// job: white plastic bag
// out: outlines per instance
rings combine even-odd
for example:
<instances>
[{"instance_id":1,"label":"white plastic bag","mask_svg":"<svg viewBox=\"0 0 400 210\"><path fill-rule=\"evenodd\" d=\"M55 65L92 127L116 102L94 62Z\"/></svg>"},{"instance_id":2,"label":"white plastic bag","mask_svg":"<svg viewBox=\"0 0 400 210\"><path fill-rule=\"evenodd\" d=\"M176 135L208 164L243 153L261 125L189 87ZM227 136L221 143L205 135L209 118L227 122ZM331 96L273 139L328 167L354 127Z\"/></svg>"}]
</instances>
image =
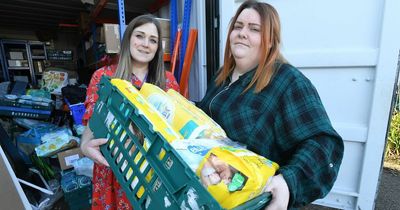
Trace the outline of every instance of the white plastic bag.
<instances>
[{"instance_id":1,"label":"white plastic bag","mask_svg":"<svg viewBox=\"0 0 400 210\"><path fill-rule=\"evenodd\" d=\"M86 157L84 157L79 159L78 159L72 162L72 164L77 175L81 175L88 176L88 177L93 178L93 170L94 162L90 159Z\"/></svg>"}]
</instances>

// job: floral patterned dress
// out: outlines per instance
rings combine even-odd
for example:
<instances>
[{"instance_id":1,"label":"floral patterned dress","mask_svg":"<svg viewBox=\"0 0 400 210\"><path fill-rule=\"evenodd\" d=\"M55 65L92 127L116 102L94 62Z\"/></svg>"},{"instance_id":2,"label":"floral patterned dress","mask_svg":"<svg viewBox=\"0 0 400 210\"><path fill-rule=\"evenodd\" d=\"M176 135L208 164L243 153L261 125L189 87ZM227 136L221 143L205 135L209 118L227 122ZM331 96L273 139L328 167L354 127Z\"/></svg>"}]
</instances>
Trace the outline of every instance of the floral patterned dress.
<instances>
[{"instance_id":1,"label":"floral patterned dress","mask_svg":"<svg viewBox=\"0 0 400 210\"><path fill-rule=\"evenodd\" d=\"M132 209L132 208L124 192L113 173L111 168L101 165L95 163L93 171L93 182L92 205L92 209L98 210L103 209L111 210L122 209ZM82 120L84 125L87 125L88 121L92 115L95 104L98 98L97 92L99 83L102 75L112 76L116 70L117 65L109 65L101 68L94 72L87 90L87 94L85 102L86 110ZM166 71L166 89L173 89L179 92L179 86L172 73ZM142 82L134 75L132 75L132 84L137 87L142 87Z\"/></svg>"}]
</instances>

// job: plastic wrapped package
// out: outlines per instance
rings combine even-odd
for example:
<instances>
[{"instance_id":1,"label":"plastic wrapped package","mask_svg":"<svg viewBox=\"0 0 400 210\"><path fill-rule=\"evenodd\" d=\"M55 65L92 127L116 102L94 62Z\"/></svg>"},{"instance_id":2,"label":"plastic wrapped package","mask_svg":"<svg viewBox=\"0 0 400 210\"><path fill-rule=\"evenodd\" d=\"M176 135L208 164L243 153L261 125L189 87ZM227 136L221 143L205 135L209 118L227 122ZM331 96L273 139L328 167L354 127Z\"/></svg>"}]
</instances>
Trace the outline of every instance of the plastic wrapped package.
<instances>
[{"instance_id":1,"label":"plastic wrapped package","mask_svg":"<svg viewBox=\"0 0 400 210\"><path fill-rule=\"evenodd\" d=\"M45 71L43 74L41 89L42 89L49 92L54 94L61 95L61 88L67 85L68 83L68 74L67 72L55 71Z\"/></svg>"},{"instance_id":2,"label":"plastic wrapped package","mask_svg":"<svg viewBox=\"0 0 400 210\"><path fill-rule=\"evenodd\" d=\"M218 124L210 117L204 112L193 104L193 103L189 101L179 93L172 89L168 89L167 93L171 100L173 100L173 101L184 109L188 110L189 113L202 124L207 126L209 128L204 131L205 132L201 138L205 138L222 139L227 137L225 131L221 128L222 127Z\"/></svg>"},{"instance_id":3,"label":"plastic wrapped package","mask_svg":"<svg viewBox=\"0 0 400 210\"><path fill-rule=\"evenodd\" d=\"M195 172L199 166L201 162L207 154L212 148L223 146L232 146L245 149L245 145L242 145L227 138L222 140L208 139L184 139L180 141L175 141L171 143L171 145L185 161L190 167Z\"/></svg>"},{"instance_id":4,"label":"plastic wrapped package","mask_svg":"<svg viewBox=\"0 0 400 210\"><path fill-rule=\"evenodd\" d=\"M124 80L118 79L114 79L110 81L114 85L124 94L127 99L137 107L140 115L144 116L149 122L152 122L153 129L158 132L160 132L163 137L169 142L171 142L177 139L183 139L182 135L173 128L166 120L142 95L139 91L128 82ZM112 128L115 118L112 113L108 113L106 125ZM125 109L124 104L121 104L120 109Z\"/></svg>"},{"instance_id":5,"label":"plastic wrapped package","mask_svg":"<svg viewBox=\"0 0 400 210\"><path fill-rule=\"evenodd\" d=\"M72 164L77 175L83 175L92 178L93 176L93 172L94 162L90 159L86 157L85 157L78 159L72 162Z\"/></svg>"},{"instance_id":6,"label":"plastic wrapped package","mask_svg":"<svg viewBox=\"0 0 400 210\"><path fill-rule=\"evenodd\" d=\"M120 184L134 208L140 208L144 206L149 209L161 209L166 208L166 201L172 208L199 207L210 209L226 209L236 205L239 209L261 209L270 199L270 194L266 193L258 196L270 176L274 174L278 165L266 159L258 158L259 162L270 167L269 174L259 169L266 168L260 166L254 170L253 163L246 165L245 161L252 158L243 159L240 155L254 154L240 146L227 146L221 142L225 140L209 139L190 139L176 138L180 135L166 120L145 98L142 94L127 81L103 78L99 86L99 99L96 104L90 124L92 130L96 138L106 137L109 141L100 148ZM144 135L144 142L136 138L130 127L133 122ZM225 176L222 171L212 164L219 162L228 167L230 176ZM188 151L182 143L186 142L190 146L190 142L200 143L205 140L210 145L194 145ZM218 148L241 151L235 155L218 152ZM199 156L190 158L190 153L186 156L181 154L189 151ZM259 176L265 176L266 182L260 184ZM252 177L252 173L265 173L256 177ZM196 172L192 171L197 167ZM236 200L238 196L242 198Z\"/></svg>"},{"instance_id":7,"label":"plastic wrapped package","mask_svg":"<svg viewBox=\"0 0 400 210\"><path fill-rule=\"evenodd\" d=\"M200 178L203 184L214 198L218 201L223 208L230 209L246 202L262 194L264 188L270 179L279 168L278 164L268 159L246 149L229 146L221 146L212 148L203 159L196 171L196 173Z\"/></svg>"},{"instance_id":8,"label":"plastic wrapped package","mask_svg":"<svg viewBox=\"0 0 400 210\"><path fill-rule=\"evenodd\" d=\"M59 129L51 131L53 132L48 133L41 137L41 140L42 144L36 147L35 146L35 151L38 157L47 157L57 153L58 152L78 145L79 143L79 138L72 136L71 132L69 129L65 128L61 128Z\"/></svg>"},{"instance_id":9,"label":"plastic wrapped package","mask_svg":"<svg viewBox=\"0 0 400 210\"><path fill-rule=\"evenodd\" d=\"M185 140L171 142L171 145L196 174L200 178L201 182L219 203L224 208L231 209L261 194L263 189L270 177L274 175L279 168L278 164L271 161L246 149L244 145L240 144L229 139L218 140L208 139L183 139Z\"/></svg>"},{"instance_id":10,"label":"plastic wrapped package","mask_svg":"<svg viewBox=\"0 0 400 210\"><path fill-rule=\"evenodd\" d=\"M174 94L172 93L173 97L168 94L158 87L148 83L144 83L140 90L140 92L144 97L172 126L177 131L186 139L204 138L213 139L221 139L226 138L226 134L223 129L204 113L199 109L191 104L188 100L180 98L178 93Z\"/></svg>"}]
</instances>

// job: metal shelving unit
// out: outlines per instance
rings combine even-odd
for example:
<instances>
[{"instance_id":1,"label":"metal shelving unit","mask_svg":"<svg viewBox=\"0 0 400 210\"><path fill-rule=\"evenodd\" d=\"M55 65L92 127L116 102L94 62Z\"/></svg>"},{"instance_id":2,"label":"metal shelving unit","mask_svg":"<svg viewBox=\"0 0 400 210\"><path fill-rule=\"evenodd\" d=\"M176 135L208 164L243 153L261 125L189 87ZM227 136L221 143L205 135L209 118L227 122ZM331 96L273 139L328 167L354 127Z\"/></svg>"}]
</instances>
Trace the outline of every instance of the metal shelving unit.
<instances>
[{"instance_id":1,"label":"metal shelving unit","mask_svg":"<svg viewBox=\"0 0 400 210\"><path fill-rule=\"evenodd\" d=\"M108 3L113 3L111 4L117 3L116 12L118 12L118 16L116 19L115 23L119 23L120 35L120 41L122 41L122 37L125 30L126 24L125 19L126 15L125 8L125 0L116 0L116 2L107 0L99 0L93 7L89 15L89 21L85 25L82 31L83 36L83 42L81 42L79 48L81 48L81 53L85 58L83 62L85 67L94 68L96 69L104 65L104 62L99 60L101 57L97 51L93 51L94 62L87 62L87 52L84 46L84 40L88 39L88 37L92 34L93 44L92 48L97 49L97 45L96 41L98 37L96 37L96 29L98 24L102 23L101 19L105 19L103 18L99 17L102 12L107 6ZM156 11L169 2L166 0L157 0L152 3L147 9L151 12ZM171 55L165 52L164 57L164 61L169 62ZM136 2L139 4L143 4L147 1L143 0L141 0ZM108 18L108 21L113 20Z\"/></svg>"},{"instance_id":2,"label":"metal shelving unit","mask_svg":"<svg viewBox=\"0 0 400 210\"><path fill-rule=\"evenodd\" d=\"M37 41L15 40L0 40L2 56L1 55L2 71L3 69L2 75L5 81L14 81L16 76L27 76L30 82L33 86L37 86L37 77L40 77L41 73L44 69L44 61L47 60L46 48L44 43Z\"/></svg>"},{"instance_id":3,"label":"metal shelving unit","mask_svg":"<svg viewBox=\"0 0 400 210\"><path fill-rule=\"evenodd\" d=\"M44 61L48 60L47 51L45 43L37 41L28 41L28 45L29 53L31 57L30 62L30 66L31 66L35 76L35 79L38 80L38 78L41 78L43 71L44 73L45 65Z\"/></svg>"}]
</instances>

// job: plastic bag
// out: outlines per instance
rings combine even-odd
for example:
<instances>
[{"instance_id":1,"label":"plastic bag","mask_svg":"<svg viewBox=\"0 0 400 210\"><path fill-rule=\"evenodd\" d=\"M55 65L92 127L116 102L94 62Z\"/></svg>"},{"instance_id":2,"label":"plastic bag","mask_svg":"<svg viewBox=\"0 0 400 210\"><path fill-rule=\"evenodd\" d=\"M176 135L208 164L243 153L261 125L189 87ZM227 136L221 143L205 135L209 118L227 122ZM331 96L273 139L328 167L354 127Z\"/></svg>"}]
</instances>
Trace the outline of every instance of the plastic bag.
<instances>
[{"instance_id":1,"label":"plastic bag","mask_svg":"<svg viewBox=\"0 0 400 210\"><path fill-rule=\"evenodd\" d=\"M208 127L204 132L200 138L204 138L221 139L228 137L227 136L224 130L215 121L199 108L197 107L191 102L184 97L179 93L172 89L168 89L167 93L173 101L184 109L188 110L193 117L194 118L198 119L198 120L202 125L206 125Z\"/></svg>"},{"instance_id":2,"label":"plastic bag","mask_svg":"<svg viewBox=\"0 0 400 210\"><path fill-rule=\"evenodd\" d=\"M72 164L77 175L81 175L88 176L88 177L93 178L93 170L94 162L90 159L86 157L84 157L79 159L78 159L72 162Z\"/></svg>"},{"instance_id":3,"label":"plastic bag","mask_svg":"<svg viewBox=\"0 0 400 210\"><path fill-rule=\"evenodd\" d=\"M197 169L196 173L200 178L203 184L214 198L218 201L223 208L230 209L256 197L261 194L263 189L267 184L270 177L272 177L279 168L278 164L269 160L246 149L237 148L229 146L224 146L211 149L204 158Z\"/></svg>"},{"instance_id":4,"label":"plastic bag","mask_svg":"<svg viewBox=\"0 0 400 210\"><path fill-rule=\"evenodd\" d=\"M35 151L38 157L47 157L55 154L60 151L73 147L79 144L79 138L72 136L71 131L67 128L61 128L48 133L41 137L41 140L42 144L36 147L35 146Z\"/></svg>"},{"instance_id":5,"label":"plastic bag","mask_svg":"<svg viewBox=\"0 0 400 210\"><path fill-rule=\"evenodd\" d=\"M242 145L229 139L218 140L214 139L184 139L180 141L175 141L170 144L178 153L183 159L190 167L194 171L196 171L202 161L209 151L213 148L221 146L231 146L244 149L246 145Z\"/></svg>"},{"instance_id":6,"label":"plastic bag","mask_svg":"<svg viewBox=\"0 0 400 210\"><path fill-rule=\"evenodd\" d=\"M53 71L45 71L43 74L41 89L42 89L49 92L54 94L61 95L61 88L67 85L68 83L68 74L67 72Z\"/></svg>"},{"instance_id":7,"label":"plastic bag","mask_svg":"<svg viewBox=\"0 0 400 210\"><path fill-rule=\"evenodd\" d=\"M203 112L177 93L171 92L171 96L158 87L145 82L141 88L140 92L146 99L168 122L177 131L186 139L204 138L213 139L221 139L226 138L226 134L222 128Z\"/></svg>"},{"instance_id":8,"label":"plastic bag","mask_svg":"<svg viewBox=\"0 0 400 210\"><path fill-rule=\"evenodd\" d=\"M182 135L179 134L161 115L157 110L155 110L153 106L149 103L147 101L142 95L136 88L132 86L132 84L127 81L119 79L112 79L111 83L118 88L118 89L134 106L138 108L139 114L145 117L153 126L153 130L160 133L169 143L177 139L183 139ZM114 117L110 112L107 117L108 121L106 122L108 127L113 127L115 123L114 121ZM124 104L121 104L121 109L123 108ZM110 144L112 147L113 139Z\"/></svg>"}]
</instances>

